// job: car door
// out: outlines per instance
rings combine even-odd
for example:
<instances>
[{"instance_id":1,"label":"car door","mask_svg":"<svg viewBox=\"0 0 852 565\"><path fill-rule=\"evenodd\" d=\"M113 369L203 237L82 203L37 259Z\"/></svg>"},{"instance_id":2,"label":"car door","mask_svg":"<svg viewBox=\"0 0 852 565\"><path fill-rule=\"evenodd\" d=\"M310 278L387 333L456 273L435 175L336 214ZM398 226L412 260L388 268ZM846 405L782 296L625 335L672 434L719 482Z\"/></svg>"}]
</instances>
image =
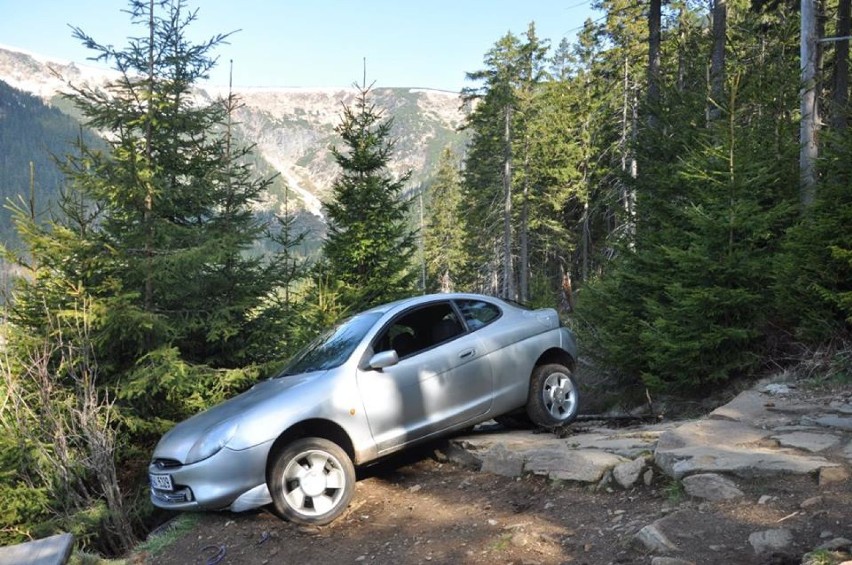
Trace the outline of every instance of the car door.
<instances>
[{"instance_id":1,"label":"car door","mask_svg":"<svg viewBox=\"0 0 852 565\"><path fill-rule=\"evenodd\" d=\"M468 420L486 412L490 406L493 388L491 367L477 335L467 332L456 311L447 300L412 308L391 321L374 341L368 355L390 349L398 350L399 362L379 370L367 368L363 362L358 371L358 382L373 437L381 454Z\"/></svg>"}]
</instances>

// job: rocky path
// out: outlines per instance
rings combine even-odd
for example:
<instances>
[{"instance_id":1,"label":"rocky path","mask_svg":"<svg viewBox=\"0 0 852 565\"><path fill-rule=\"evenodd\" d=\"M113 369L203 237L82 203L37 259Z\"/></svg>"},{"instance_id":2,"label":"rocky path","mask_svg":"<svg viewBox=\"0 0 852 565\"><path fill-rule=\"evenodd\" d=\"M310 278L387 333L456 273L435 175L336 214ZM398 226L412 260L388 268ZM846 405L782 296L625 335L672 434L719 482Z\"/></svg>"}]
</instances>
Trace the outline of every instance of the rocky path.
<instances>
[{"instance_id":1,"label":"rocky path","mask_svg":"<svg viewBox=\"0 0 852 565\"><path fill-rule=\"evenodd\" d=\"M810 547L822 552L835 552L835 562L843 561L852 548L852 505L842 506L833 513L826 508L827 502L850 502L850 469L852 468L852 392L844 387L807 392L788 384L769 384L741 393L728 403L699 420L614 429L594 425L574 425L561 437L528 431L492 431L486 425L481 431L452 440L451 456L459 463L478 464L483 471L514 478L527 472L552 479L586 483L598 490L648 488L663 475L670 483L673 493L681 490L687 500L698 504L672 510L633 533L633 541L647 551L652 563L713 562L712 555L740 536L742 542L737 547L752 553L749 558L784 559L800 564L802 548ZM743 537L749 514L773 514L772 506L789 510L777 493L769 494L783 479L787 486L798 481L800 492L814 495L801 497L795 510L775 519L777 527L765 528L772 520L751 517L755 528ZM823 522L814 518L838 515L833 528L825 527L817 533L812 526ZM696 558L696 540L704 538L709 542L703 547L712 559ZM755 497L748 494L757 485L768 493ZM718 544L709 543L714 537L727 541ZM754 512L752 507L761 507L762 512Z\"/></svg>"},{"instance_id":2,"label":"rocky path","mask_svg":"<svg viewBox=\"0 0 852 565\"><path fill-rule=\"evenodd\" d=\"M163 565L206 564L214 556L220 564L267 565L283 563L525 565L834 565L850 560L852 532L852 428L852 386L811 388L774 385L745 392L701 419L613 429L600 423L582 422L568 427L560 438L551 433L505 430L494 424L479 427L475 432L406 452L360 472L355 497L346 514L328 526L310 529L285 522L268 512L200 514L195 525L162 550L136 552L127 562Z\"/></svg>"}]
</instances>

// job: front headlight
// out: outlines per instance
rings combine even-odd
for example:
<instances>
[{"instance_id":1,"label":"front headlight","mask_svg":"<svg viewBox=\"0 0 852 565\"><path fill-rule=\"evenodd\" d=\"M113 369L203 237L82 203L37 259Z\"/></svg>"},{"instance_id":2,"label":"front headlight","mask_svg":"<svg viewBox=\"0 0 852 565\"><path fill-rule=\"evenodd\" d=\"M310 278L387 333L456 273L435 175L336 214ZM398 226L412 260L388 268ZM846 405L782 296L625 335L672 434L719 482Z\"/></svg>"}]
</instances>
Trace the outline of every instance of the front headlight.
<instances>
[{"instance_id":1,"label":"front headlight","mask_svg":"<svg viewBox=\"0 0 852 565\"><path fill-rule=\"evenodd\" d=\"M202 436L193 446L189 452L186 463L189 464L203 460L210 457L219 451L230 441L237 431L238 425L237 421L233 420L226 420L207 429Z\"/></svg>"}]
</instances>

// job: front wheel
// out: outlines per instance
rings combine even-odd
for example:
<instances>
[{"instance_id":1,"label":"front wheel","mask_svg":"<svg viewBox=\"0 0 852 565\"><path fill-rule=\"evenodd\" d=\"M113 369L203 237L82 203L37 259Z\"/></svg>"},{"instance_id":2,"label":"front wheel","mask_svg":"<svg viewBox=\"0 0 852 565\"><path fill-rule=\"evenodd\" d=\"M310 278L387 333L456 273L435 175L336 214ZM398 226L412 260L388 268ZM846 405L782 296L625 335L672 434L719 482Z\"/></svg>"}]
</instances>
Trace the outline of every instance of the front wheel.
<instances>
[{"instance_id":1,"label":"front wheel","mask_svg":"<svg viewBox=\"0 0 852 565\"><path fill-rule=\"evenodd\" d=\"M538 426L550 428L566 425L572 422L577 416L579 404L579 391L571 372L566 366L559 364L547 364L536 367L531 375L530 390L527 406L527 413L532 421Z\"/></svg>"},{"instance_id":2,"label":"front wheel","mask_svg":"<svg viewBox=\"0 0 852 565\"><path fill-rule=\"evenodd\" d=\"M353 496L355 481L354 467L348 455L335 443L321 438L305 438L296 441L285 447L277 456L270 471L270 490L275 508L283 517L297 524L320 525L328 524L344 512Z\"/></svg>"}]
</instances>

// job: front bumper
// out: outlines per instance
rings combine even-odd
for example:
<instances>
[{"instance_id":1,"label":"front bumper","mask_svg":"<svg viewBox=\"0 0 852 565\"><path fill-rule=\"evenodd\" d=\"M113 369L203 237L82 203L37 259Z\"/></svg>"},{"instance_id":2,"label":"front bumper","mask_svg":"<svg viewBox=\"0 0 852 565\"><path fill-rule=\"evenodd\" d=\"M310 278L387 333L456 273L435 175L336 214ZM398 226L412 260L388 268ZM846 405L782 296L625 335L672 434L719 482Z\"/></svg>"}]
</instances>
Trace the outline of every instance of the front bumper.
<instances>
[{"instance_id":1,"label":"front bumper","mask_svg":"<svg viewBox=\"0 0 852 565\"><path fill-rule=\"evenodd\" d=\"M149 466L149 475L169 475L173 486L173 490L162 490L151 486L151 501L156 507L172 510L211 510L231 507L239 511L262 505L272 500L267 496L257 494L265 489L267 456L272 445L272 440L247 449L236 451L226 447L207 459L188 465L159 466L153 461ZM248 496L241 500L244 494Z\"/></svg>"}]
</instances>

